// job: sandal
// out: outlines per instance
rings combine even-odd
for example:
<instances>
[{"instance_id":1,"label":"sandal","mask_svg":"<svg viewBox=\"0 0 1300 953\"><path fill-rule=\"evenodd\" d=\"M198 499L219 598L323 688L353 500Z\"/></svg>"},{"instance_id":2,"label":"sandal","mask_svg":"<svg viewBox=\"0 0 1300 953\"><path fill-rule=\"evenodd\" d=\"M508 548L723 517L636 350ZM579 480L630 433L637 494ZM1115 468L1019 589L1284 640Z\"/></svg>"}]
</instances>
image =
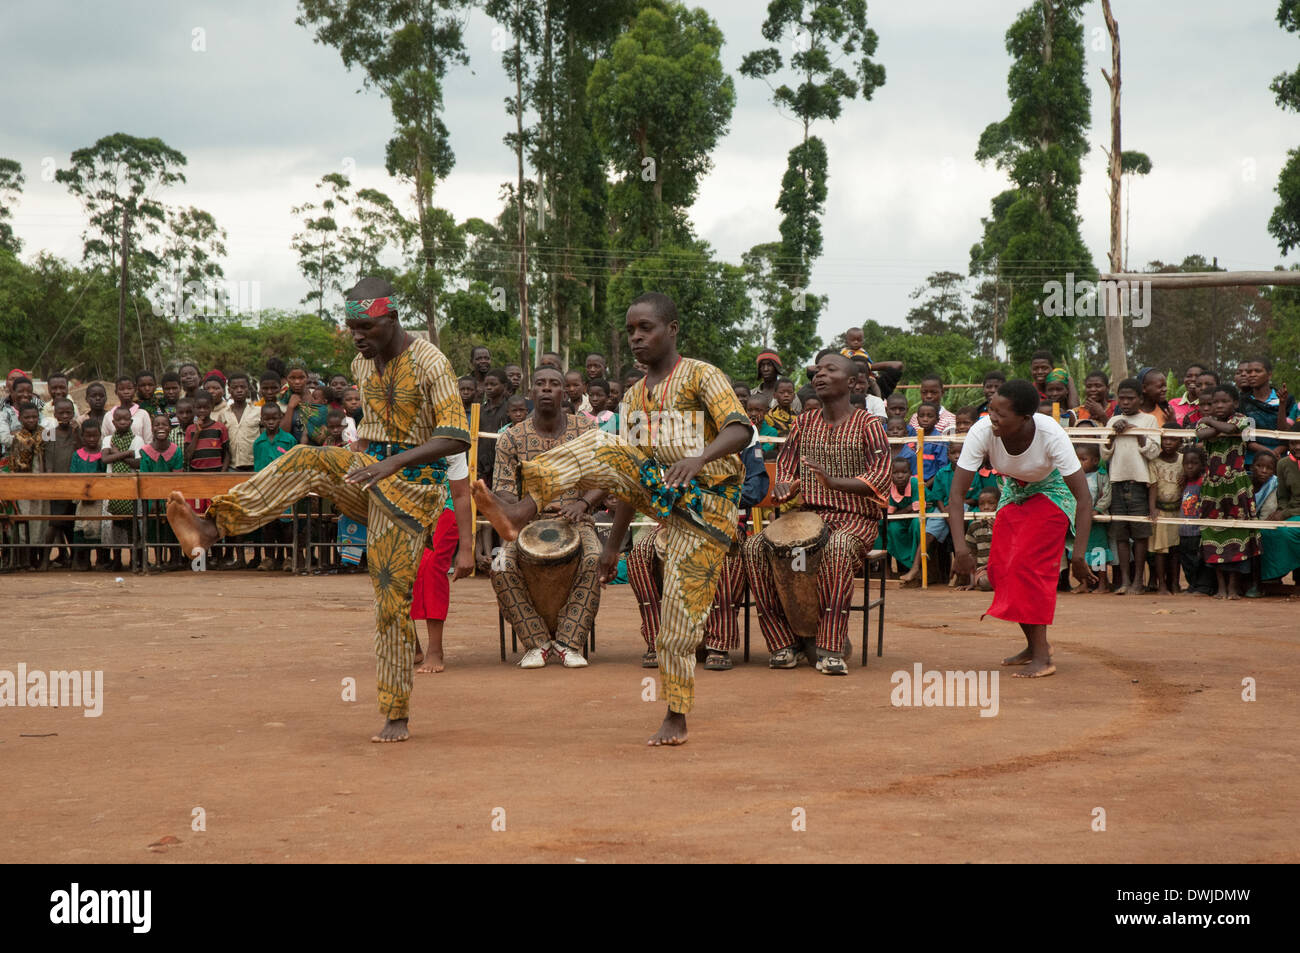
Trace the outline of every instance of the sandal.
<instances>
[{"instance_id":1,"label":"sandal","mask_svg":"<svg viewBox=\"0 0 1300 953\"><path fill-rule=\"evenodd\" d=\"M714 671L722 671L733 669L733 664L728 653L714 650L710 650L707 658L703 665L704 669Z\"/></svg>"},{"instance_id":2,"label":"sandal","mask_svg":"<svg viewBox=\"0 0 1300 953\"><path fill-rule=\"evenodd\" d=\"M641 664L643 668L658 668L657 653L653 650L649 650L644 653L642 657Z\"/></svg>"}]
</instances>

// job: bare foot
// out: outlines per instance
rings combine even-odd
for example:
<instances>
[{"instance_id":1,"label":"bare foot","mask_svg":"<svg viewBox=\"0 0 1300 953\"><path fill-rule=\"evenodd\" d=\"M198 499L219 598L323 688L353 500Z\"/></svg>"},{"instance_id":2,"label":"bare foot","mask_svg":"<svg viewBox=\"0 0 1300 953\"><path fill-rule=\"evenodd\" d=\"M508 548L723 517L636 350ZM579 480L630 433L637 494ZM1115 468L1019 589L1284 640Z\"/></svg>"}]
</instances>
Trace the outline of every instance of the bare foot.
<instances>
[{"instance_id":1,"label":"bare foot","mask_svg":"<svg viewBox=\"0 0 1300 953\"><path fill-rule=\"evenodd\" d=\"M1079 583L1069 590L1072 594L1089 593L1090 591L1087 583Z\"/></svg>"},{"instance_id":2,"label":"bare foot","mask_svg":"<svg viewBox=\"0 0 1300 953\"><path fill-rule=\"evenodd\" d=\"M684 714L668 711L657 733L647 742L647 746L674 746L684 744L687 739L686 719Z\"/></svg>"},{"instance_id":3,"label":"bare foot","mask_svg":"<svg viewBox=\"0 0 1300 953\"><path fill-rule=\"evenodd\" d=\"M1122 585L1117 587L1113 590L1113 594L1118 595L1126 595L1129 591L1128 585Z\"/></svg>"},{"instance_id":4,"label":"bare foot","mask_svg":"<svg viewBox=\"0 0 1300 953\"><path fill-rule=\"evenodd\" d=\"M445 665L443 654L430 651L427 663L416 669L416 673L421 674L438 673L444 671Z\"/></svg>"},{"instance_id":5,"label":"bare foot","mask_svg":"<svg viewBox=\"0 0 1300 953\"><path fill-rule=\"evenodd\" d=\"M1216 592L1212 597L1216 599L1221 600L1228 598L1225 593L1221 592Z\"/></svg>"},{"instance_id":6,"label":"bare foot","mask_svg":"<svg viewBox=\"0 0 1300 953\"><path fill-rule=\"evenodd\" d=\"M1159 596L1167 596L1172 594L1169 589L1162 585L1163 586L1158 587L1155 594Z\"/></svg>"},{"instance_id":7,"label":"bare foot","mask_svg":"<svg viewBox=\"0 0 1300 953\"><path fill-rule=\"evenodd\" d=\"M1028 678L1046 677L1055 673L1056 669L1050 658L1043 660L1035 660L1029 663L1024 671L1013 673L1013 677Z\"/></svg>"},{"instance_id":8,"label":"bare foot","mask_svg":"<svg viewBox=\"0 0 1300 953\"><path fill-rule=\"evenodd\" d=\"M213 521L195 513L191 508L180 491L174 490L169 496L166 506L166 517L187 558L195 557L198 552L207 550L220 539L220 535Z\"/></svg>"},{"instance_id":9,"label":"bare foot","mask_svg":"<svg viewBox=\"0 0 1300 953\"><path fill-rule=\"evenodd\" d=\"M371 738L372 743L404 742L409 739L408 719L388 719L379 733Z\"/></svg>"},{"instance_id":10,"label":"bare foot","mask_svg":"<svg viewBox=\"0 0 1300 953\"><path fill-rule=\"evenodd\" d=\"M1237 592L1230 592L1227 596L1227 600L1238 600L1242 598L1241 594Z\"/></svg>"},{"instance_id":11,"label":"bare foot","mask_svg":"<svg viewBox=\"0 0 1300 953\"><path fill-rule=\"evenodd\" d=\"M476 480L473 485L472 494L479 513L488 520L503 540L512 541L516 539L520 530L535 513L536 508L529 496L513 504L507 504L490 491L484 481Z\"/></svg>"}]
</instances>

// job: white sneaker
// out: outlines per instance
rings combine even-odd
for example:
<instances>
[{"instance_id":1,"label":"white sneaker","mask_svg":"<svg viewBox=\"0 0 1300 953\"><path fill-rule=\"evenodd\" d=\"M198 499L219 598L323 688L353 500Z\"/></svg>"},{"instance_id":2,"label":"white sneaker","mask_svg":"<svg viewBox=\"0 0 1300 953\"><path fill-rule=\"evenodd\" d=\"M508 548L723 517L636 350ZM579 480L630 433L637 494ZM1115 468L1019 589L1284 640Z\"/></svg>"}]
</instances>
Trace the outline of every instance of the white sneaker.
<instances>
[{"instance_id":1,"label":"white sneaker","mask_svg":"<svg viewBox=\"0 0 1300 953\"><path fill-rule=\"evenodd\" d=\"M544 667L546 660L548 645L531 648L524 655L519 663L520 667L526 669L536 669Z\"/></svg>"},{"instance_id":2,"label":"white sneaker","mask_svg":"<svg viewBox=\"0 0 1300 953\"><path fill-rule=\"evenodd\" d=\"M562 661L563 666L567 668L573 668L586 667L589 661L577 650L568 649L557 642L553 642L551 649L553 653L559 656Z\"/></svg>"}]
</instances>

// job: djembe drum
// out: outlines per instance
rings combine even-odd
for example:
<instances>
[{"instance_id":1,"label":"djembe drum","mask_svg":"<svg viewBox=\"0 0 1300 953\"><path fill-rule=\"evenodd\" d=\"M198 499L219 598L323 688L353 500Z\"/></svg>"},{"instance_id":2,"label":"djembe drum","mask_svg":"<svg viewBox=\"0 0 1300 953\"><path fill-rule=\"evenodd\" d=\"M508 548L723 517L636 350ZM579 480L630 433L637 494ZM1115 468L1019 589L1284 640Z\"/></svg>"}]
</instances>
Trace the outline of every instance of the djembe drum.
<instances>
[{"instance_id":1,"label":"djembe drum","mask_svg":"<svg viewBox=\"0 0 1300 953\"><path fill-rule=\"evenodd\" d=\"M762 534L770 567L775 578L777 593L791 628L799 638L817 639L820 614L818 591L818 573L823 552L828 540L828 532L823 520L812 511L795 511L784 514L769 525Z\"/></svg>"},{"instance_id":2,"label":"djembe drum","mask_svg":"<svg viewBox=\"0 0 1300 953\"><path fill-rule=\"evenodd\" d=\"M582 541L576 526L565 519L540 519L525 526L516 540L516 558L532 604L546 624L551 635L556 633L559 616L572 590L581 555Z\"/></svg>"}]
</instances>

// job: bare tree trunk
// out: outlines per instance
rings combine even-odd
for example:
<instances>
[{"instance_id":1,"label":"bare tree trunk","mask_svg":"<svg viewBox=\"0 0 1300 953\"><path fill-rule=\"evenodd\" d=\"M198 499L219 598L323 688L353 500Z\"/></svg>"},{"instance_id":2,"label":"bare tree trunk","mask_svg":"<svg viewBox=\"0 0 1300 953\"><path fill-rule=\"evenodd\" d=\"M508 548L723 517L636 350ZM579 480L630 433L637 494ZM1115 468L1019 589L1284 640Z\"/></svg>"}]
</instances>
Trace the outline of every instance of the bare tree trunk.
<instances>
[{"instance_id":1,"label":"bare tree trunk","mask_svg":"<svg viewBox=\"0 0 1300 953\"><path fill-rule=\"evenodd\" d=\"M1122 192L1121 98L1120 41L1118 26L1111 10L1110 0L1102 0L1103 16L1110 36L1112 57L1112 73L1100 70L1110 89L1111 99L1111 142L1109 158L1110 188L1110 249L1108 255L1112 273L1123 269L1123 241L1121 219ZM1124 295L1099 294L1105 310L1105 325L1111 380L1122 380L1128 376L1126 349L1124 338Z\"/></svg>"},{"instance_id":2,"label":"bare tree trunk","mask_svg":"<svg viewBox=\"0 0 1300 953\"><path fill-rule=\"evenodd\" d=\"M125 324L125 310L128 291L128 262L130 246L130 208L126 207L123 211L123 226L121 248L121 272L119 294L118 338L117 343L116 376L121 377L124 372Z\"/></svg>"},{"instance_id":3,"label":"bare tree trunk","mask_svg":"<svg viewBox=\"0 0 1300 953\"><path fill-rule=\"evenodd\" d=\"M521 338L520 365L525 371L525 381L531 380L528 376L529 363L529 325L527 241L523 152L524 148L523 129L522 59L520 38L516 29L515 48L516 99L516 141L519 262L518 292L520 307Z\"/></svg>"}]
</instances>

